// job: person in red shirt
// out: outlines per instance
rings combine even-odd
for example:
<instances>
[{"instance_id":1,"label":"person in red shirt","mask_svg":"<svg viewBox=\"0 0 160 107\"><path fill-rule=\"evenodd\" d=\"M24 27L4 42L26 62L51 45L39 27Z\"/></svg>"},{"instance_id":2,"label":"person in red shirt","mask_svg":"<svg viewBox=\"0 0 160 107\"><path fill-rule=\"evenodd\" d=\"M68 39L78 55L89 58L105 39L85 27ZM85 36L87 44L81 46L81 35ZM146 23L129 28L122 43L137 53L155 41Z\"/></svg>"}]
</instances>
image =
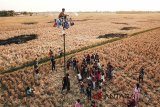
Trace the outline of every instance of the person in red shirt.
<instances>
[{"instance_id":1,"label":"person in red shirt","mask_svg":"<svg viewBox=\"0 0 160 107\"><path fill-rule=\"evenodd\" d=\"M97 93L92 96L93 99L100 100L101 102L102 98L102 88L100 86L99 89Z\"/></svg>"}]
</instances>

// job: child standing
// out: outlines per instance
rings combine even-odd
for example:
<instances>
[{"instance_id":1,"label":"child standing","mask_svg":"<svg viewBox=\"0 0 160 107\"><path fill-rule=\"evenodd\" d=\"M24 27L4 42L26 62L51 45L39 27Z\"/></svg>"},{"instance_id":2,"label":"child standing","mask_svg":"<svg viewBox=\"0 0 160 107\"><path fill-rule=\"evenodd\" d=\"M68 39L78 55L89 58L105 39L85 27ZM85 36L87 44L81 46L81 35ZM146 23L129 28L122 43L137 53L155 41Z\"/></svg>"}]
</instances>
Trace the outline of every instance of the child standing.
<instances>
[{"instance_id":1,"label":"child standing","mask_svg":"<svg viewBox=\"0 0 160 107\"><path fill-rule=\"evenodd\" d=\"M84 85L83 81L81 81L80 86L80 93L84 93Z\"/></svg>"}]
</instances>

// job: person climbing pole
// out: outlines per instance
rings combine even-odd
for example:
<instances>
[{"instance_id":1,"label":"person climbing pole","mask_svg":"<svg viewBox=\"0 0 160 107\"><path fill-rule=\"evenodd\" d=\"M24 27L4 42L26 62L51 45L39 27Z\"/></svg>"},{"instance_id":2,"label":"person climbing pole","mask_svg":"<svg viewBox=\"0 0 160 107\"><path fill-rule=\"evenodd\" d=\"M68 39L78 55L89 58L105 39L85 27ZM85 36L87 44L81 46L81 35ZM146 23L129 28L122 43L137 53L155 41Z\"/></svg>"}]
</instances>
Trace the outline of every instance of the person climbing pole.
<instances>
[{"instance_id":1,"label":"person climbing pole","mask_svg":"<svg viewBox=\"0 0 160 107\"><path fill-rule=\"evenodd\" d=\"M70 15L65 14L65 8L62 8L62 10L58 17L59 19L62 18L69 16Z\"/></svg>"}]
</instances>

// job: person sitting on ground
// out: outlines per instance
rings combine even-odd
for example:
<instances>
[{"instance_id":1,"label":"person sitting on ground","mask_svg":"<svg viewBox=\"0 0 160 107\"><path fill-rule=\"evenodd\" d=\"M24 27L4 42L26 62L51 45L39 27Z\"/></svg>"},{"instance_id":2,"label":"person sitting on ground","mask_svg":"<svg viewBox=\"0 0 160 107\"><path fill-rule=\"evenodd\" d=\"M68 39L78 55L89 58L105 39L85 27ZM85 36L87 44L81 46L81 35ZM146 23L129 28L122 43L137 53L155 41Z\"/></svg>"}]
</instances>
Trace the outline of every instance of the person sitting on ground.
<instances>
[{"instance_id":1,"label":"person sitting on ground","mask_svg":"<svg viewBox=\"0 0 160 107\"><path fill-rule=\"evenodd\" d=\"M82 107L80 103L80 99L77 99L75 106L76 107Z\"/></svg>"},{"instance_id":2,"label":"person sitting on ground","mask_svg":"<svg viewBox=\"0 0 160 107\"><path fill-rule=\"evenodd\" d=\"M143 83L144 71L144 69L142 68L140 69L139 78L139 83L142 82Z\"/></svg>"},{"instance_id":3,"label":"person sitting on ground","mask_svg":"<svg viewBox=\"0 0 160 107\"><path fill-rule=\"evenodd\" d=\"M27 87L26 91L26 95L29 96L33 96L34 92L33 94L33 89L29 87Z\"/></svg>"}]
</instances>

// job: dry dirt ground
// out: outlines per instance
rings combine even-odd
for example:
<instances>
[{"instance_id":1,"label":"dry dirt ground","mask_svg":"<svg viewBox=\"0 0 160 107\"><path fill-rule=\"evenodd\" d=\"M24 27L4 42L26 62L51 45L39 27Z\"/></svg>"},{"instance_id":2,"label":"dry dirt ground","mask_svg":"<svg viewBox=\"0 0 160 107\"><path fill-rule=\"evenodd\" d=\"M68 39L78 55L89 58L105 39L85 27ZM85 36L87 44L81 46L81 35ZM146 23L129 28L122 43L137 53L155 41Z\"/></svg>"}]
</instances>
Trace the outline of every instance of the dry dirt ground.
<instances>
[{"instance_id":1,"label":"dry dirt ground","mask_svg":"<svg viewBox=\"0 0 160 107\"><path fill-rule=\"evenodd\" d=\"M115 99L107 99L106 94L114 93L114 92L131 95L136 84L138 79L139 69L143 66L145 70L144 84L140 84L141 88L142 98L139 103L139 107L159 107L160 105L160 72L159 74L160 68L160 35L160 29L151 31L121 40L91 49L78 53L74 56L80 60L84 54L97 52L100 56L100 63L106 65L109 61L115 68L113 80L111 83L107 81L107 85L103 87L103 101L95 101L99 107L126 107L125 102L126 104L127 98ZM29 105L32 107L50 107L48 106L57 107L72 107L76 99L80 98L82 103L84 107L89 107L89 102L85 98L85 96L80 94L75 72L71 70L67 71L70 75L71 81L71 91L67 94L61 94L60 90L62 86L61 85L63 74L63 68L59 66L63 63L63 60L57 60L58 66L57 70L53 74L50 70L50 64L48 63L41 65L40 68L41 77L40 82L40 86L34 85L33 68L29 68L0 76L1 84L1 95L0 100L2 105L15 106L15 107L20 106L25 107L23 106ZM113 24L109 20L115 21L135 24L135 26L141 27L140 30L144 29L158 26L158 22L154 23L148 22L136 22L139 20L150 20L145 18L158 18L149 14L141 16L137 15L118 15L114 14L113 16L106 14L106 18L102 17L103 21L96 22L92 21L83 22L75 22L77 23L72 29L76 29L79 23L79 26L88 26L88 28L93 27L90 37L95 34L99 35L106 33L120 32L121 30L118 29L129 25ZM36 90L35 97L26 98L24 94L24 89L30 84ZM90 32L87 29L80 33L84 34ZM122 31L122 32L126 33L133 32L132 30L130 31ZM99 31L100 28L95 26L103 26L100 32ZM113 29L110 27L106 27L111 24ZM51 30L56 29L51 27L50 27ZM109 17L107 21L107 15ZM72 32L70 29L68 32ZM46 54L48 51L46 49ZM123 17L127 17L127 19Z\"/></svg>"},{"instance_id":2,"label":"dry dirt ground","mask_svg":"<svg viewBox=\"0 0 160 107\"><path fill-rule=\"evenodd\" d=\"M49 15L41 16L33 16L11 17L6 17L0 18L0 66L0 71L8 69L9 67L13 67L35 59L35 57L41 58L47 56L49 49L53 49L56 55L59 47L63 48L63 38L61 35L61 29L55 28L53 26L53 19L57 18L57 14L52 15L54 16ZM139 31L151 28L158 27L160 24L160 14L155 13L151 14L132 14L100 13L79 13L78 17L73 14L69 13L74 21L75 25L66 30L66 50L69 51L100 42L109 39L113 38L115 37L105 38L97 38L101 35L114 34L130 34ZM33 40L29 40L25 42L20 38L21 41L16 42L17 44L12 43L8 44L6 42L14 38L14 39L18 36L25 38L24 34L25 35L29 35L32 39L32 36L36 35L36 37L33 37Z\"/></svg>"}]
</instances>

